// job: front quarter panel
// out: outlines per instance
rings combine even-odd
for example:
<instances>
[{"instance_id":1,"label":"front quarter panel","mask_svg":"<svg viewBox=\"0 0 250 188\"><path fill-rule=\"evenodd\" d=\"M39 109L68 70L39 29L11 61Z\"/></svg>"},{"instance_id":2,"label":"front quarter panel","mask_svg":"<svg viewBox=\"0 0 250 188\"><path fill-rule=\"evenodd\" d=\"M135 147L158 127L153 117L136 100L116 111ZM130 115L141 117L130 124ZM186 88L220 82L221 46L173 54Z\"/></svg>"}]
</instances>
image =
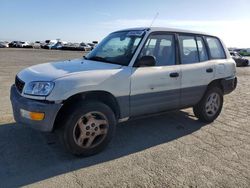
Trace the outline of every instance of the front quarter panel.
<instances>
[{"instance_id":1,"label":"front quarter panel","mask_svg":"<svg viewBox=\"0 0 250 188\"><path fill-rule=\"evenodd\" d=\"M74 95L77 94L90 91L105 91L110 93L116 97L129 96L130 90L130 83L131 67L123 67L119 69L99 70L85 71L65 77L60 78L55 80L55 86L53 90L50 95L45 100L52 101L58 101L65 100Z\"/></svg>"}]
</instances>

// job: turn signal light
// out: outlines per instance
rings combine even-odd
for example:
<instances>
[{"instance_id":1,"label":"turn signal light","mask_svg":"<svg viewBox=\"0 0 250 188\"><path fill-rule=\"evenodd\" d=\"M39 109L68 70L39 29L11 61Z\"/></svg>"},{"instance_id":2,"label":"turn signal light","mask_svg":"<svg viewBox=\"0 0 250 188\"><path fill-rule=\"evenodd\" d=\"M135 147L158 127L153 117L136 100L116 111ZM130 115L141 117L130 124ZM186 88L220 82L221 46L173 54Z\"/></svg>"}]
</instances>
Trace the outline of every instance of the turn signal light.
<instances>
[{"instance_id":1,"label":"turn signal light","mask_svg":"<svg viewBox=\"0 0 250 188\"><path fill-rule=\"evenodd\" d=\"M40 112L33 112L27 111L23 109L20 110L22 116L29 119L37 121L40 121L44 119L45 115L44 113Z\"/></svg>"}]
</instances>

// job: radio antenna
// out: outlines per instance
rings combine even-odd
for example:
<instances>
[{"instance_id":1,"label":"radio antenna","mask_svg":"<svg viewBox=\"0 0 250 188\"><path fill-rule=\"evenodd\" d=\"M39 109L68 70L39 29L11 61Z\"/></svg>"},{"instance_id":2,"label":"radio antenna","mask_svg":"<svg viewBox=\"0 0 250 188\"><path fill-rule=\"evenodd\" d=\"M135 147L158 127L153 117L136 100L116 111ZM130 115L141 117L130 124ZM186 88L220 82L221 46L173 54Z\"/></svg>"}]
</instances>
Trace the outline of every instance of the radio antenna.
<instances>
[{"instance_id":1,"label":"radio antenna","mask_svg":"<svg viewBox=\"0 0 250 188\"><path fill-rule=\"evenodd\" d=\"M150 25L150 29L151 28L158 16L160 14L157 12L152 21Z\"/></svg>"}]
</instances>

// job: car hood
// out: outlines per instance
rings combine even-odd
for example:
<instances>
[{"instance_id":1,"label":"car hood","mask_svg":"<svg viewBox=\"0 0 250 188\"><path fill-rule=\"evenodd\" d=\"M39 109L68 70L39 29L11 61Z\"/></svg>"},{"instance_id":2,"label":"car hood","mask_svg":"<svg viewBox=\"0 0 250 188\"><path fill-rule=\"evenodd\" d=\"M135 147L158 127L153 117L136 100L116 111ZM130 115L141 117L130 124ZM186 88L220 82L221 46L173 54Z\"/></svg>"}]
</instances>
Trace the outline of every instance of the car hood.
<instances>
[{"instance_id":1,"label":"car hood","mask_svg":"<svg viewBox=\"0 0 250 188\"><path fill-rule=\"evenodd\" d=\"M36 65L27 68L21 71L17 74L18 77L25 82L38 81L52 81L62 77L69 76L69 75L81 73L85 71L104 70L117 69L121 68L121 65L117 65L113 64L99 62L90 60L86 60L82 58L81 59L77 59L64 61L53 62Z\"/></svg>"}]
</instances>

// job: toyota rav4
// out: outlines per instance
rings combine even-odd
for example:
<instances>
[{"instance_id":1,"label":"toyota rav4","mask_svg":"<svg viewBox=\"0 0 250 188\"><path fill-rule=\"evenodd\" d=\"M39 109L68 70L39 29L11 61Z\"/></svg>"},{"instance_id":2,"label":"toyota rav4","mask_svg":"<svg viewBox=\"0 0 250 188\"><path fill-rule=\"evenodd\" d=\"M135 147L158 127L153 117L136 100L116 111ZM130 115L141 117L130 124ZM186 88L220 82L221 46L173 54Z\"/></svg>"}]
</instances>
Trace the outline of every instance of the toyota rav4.
<instances>
[{"instance_id":1,"label":"toyota rav4","mask_svg":"<svg viewBox=\"0 0 250 188\"><path fill-rule=\"evenodd\" d=\"M15 121L21 124L43 131L51 132L58 129L67 150L76 155L88 156L100 152L109 143L115 132L116 124L134 117L177 109L192 107L195 115L199 120L208 123L214 121L220 113L223 105L223 96L233 91L237 83L235 63L224 44L218 37L198 32L165 28L136 28L114 32L109 35L92 51L82 58L73 60L48 63L32 66L23 70L16 75L15 83L11 88L11 99Z\"/></svg>"}]
</instances>

